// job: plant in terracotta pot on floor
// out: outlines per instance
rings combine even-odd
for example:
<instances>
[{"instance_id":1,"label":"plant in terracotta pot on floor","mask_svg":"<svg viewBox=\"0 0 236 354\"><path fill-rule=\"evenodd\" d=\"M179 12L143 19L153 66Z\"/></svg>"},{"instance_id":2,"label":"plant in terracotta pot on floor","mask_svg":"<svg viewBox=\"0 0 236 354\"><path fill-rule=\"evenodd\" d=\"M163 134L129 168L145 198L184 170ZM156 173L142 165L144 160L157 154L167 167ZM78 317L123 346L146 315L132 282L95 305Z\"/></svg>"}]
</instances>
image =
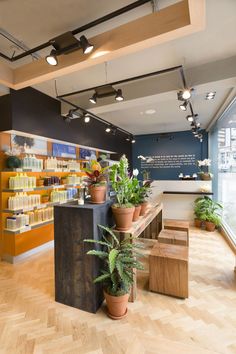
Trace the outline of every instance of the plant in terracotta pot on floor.
<instances>
[{"instance_id":1,"label":"plant in terracotta pot on floor","mask_svg":"<svg viewBox=\"0 0 236 354\"><path fill-rule=\"evenodd\" d=\"M137 259L140 255L136 249L141 247L137 244L135 244L133 239L129 238L119 241L113 232L110 228L99 225L104 233L101 241L93 240L85 240L85 242L94 243L102 247L102 251L96 249L88 251L87 254L99 257L102 261L101 275L94 280L95 283L102 282L106 301L108 309L108 316L116 320L121 319L126 316L130 289L133 283L135 269L143 269L142 264Z\"/></svg>"},{"instance_id":2,"label":"plant in terracotta pot on floor","mask_svg":"<svg viewBox=\"0 0 236 354\"><path fill-rule=\"evenodd\" d=\"M206 229L208 231L214 231L217 226L218 228L221 224L221 215L223 207L222 206L220 203L216 202L210 198L206 196L204 197L205 203L204 212L201 216L202 220L204 220Z\"/></svg>"},{"instance_id":3,"label":"plant in terracotta pot on floor","mask_svg":"<svg viewBox=\"0 0 236 354\"><path fill-rule=\"evenodd\" d=\"M113 203L112 210L116 225L116 229L123 231L127 230L131 227L132 223L133 216L135 208L131 202L133 190L132 183L132 178L130 175L128 170L129 166L128 161L125 155L123 155L120 160L118 164L116 164L111 167L110 178L113 190L116 192L116 203Z\"/></svg>"},{"instance_id":4,"label":"plant in terracotta pot on floor","mask_svg":"<svg viewBox=\"0 0 236 354\"><path fill-rule=\"evenodd\" d=\"M87 168L82 169L86 172L87 177L84 181L88 183L89 192L91 196L91 202L96 204L100 204L105 202L106 198L107 182L106 174L109 167L102 168L100 164L100 163L95 160L92 160Z\"/></svg>"},{"instance_id":5,"label":"plant in terracotta pot on floor","mask_svg":"<svg viewBox=\"0 0 236 354\"><path fill-rule=\"evenodd\" d=\"M204 216L209 204L208 199L204 197L199 197L201 198L197 198L194 202L194 214L195 218L194 219L195 227L199 227L200 228L202 227L204 222L202 217Z\"/></svg>"},{"instance_id":6,"label":"plant in terracotta pot on floor","mask_svg":"<svg viewBox=\"0 0 236 354\"><path fill-rule=\"evenodd\" d=\"M200 171L198 174L200 179L203 180L212 180L213 175L210 173L209 172L209 168L211 165L211 160L209 159L203 159L205 160L200 160L197 162L199 167Z\"/></svg>"}]
</instances>

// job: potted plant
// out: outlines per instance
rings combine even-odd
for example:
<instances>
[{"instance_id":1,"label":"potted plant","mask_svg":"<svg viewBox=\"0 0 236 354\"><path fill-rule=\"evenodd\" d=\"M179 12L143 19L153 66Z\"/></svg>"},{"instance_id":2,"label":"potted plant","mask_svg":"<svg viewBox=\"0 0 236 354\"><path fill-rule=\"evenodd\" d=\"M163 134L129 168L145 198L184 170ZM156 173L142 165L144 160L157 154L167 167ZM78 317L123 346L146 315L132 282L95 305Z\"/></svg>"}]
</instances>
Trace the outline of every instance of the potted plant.
<instances>
[{"instance_id":1,"label":"potted plant","mask_svg":"<svg viewBox=\"0 0 236 354\"><path fill-rule=\"evenodd\" d=\"M201 198L197 198L194 202L194 214L195 218L194 220L195 226L201 228L203 225L204 220L203 220L202 216L203 217L209 205L209 199L210 201L212 200L208 197L199 197Z\"/></svg>"},{"instance_id":2,"label":"potted plant","mask_svg":"<svg viewBox=\"0 0 236 354\"><path fill-rule=\"evenodd\" d=\"M141 185L140 192L140 196L141 208L140 215L143 216L145 215L147 209L148 203L147 198L150 196L151 192L151 185L152 181L147 181L145 182L144 183L142 187Z\"/></svg>"},{"instance_id":3,"label":"potted plant","mask_svg":"<svg viewBox=\"0 0 236 354\"><path fill-rule=\"evenodd\" d=\"M217 214L215 213L205 214L205 224L206 230L212 232L213 230L214 232L217 226L218 228L221 224L221 217Z\"/></svg>"},{"instance_id":4,"label":"potted plant","mask_svg":"<svg viewBox=\"0 0 236 354\"><path fill-rule=\"evenodd\" d=\"M126 231L131 227L132 223L133 215L135 208L131 202L133 189L132 184L132 179L129 174L128 170L129 164L128 166L128 161L125 155L123 155L120 160L118 164L116 164L111 167L110 178L113 190L116 192L116 202L112 206L112 210L114 217L116 225L116 230Z\"/></svg>"},{"instance_id":5,"label":"potted plant","mask_svg":"<svg viewBox=\"0 0 236 354\"><path fill-rule=\"evenodd\" d=\"M103 236L101 241L88 239L83 241L97 244L98 248L87 252L87 254L99 257L102 261L101 275L94 279L94 283L102 282L106 301L108 309L108 316L115 320L122 319L127 313L127 307L131 285L133 284L134 272L135 269L143 269L142 264L136 259L141 255L135 250L140 246L133 243L133 238L124 239L123 241L119 241L114 233L110 228L99 225L99 227L107 234ZM97 249L102 246L102 250Z\"/></svg>"},{"instance_id":6,"label":"potted plant","mask_svg":"<svg viewBox=\"0 0 236 354\"><path fill-rule=\"evenodd\" d=\"M20 154L19 150L15 149L9 149L5 151L5 154L8 156L6 160L6 167L10 169L19 168L21 167L21 161L19 157L18 157Z\"/></svg>"},{"instance_id":7,"label":"potted plant","mask_svg":"<svg viewBox=\"0 0 236 354\"><path fill-rule=\"evenodd\" d=\"M214 201L210 198L207 196L205 196L201 198L197 198L195 202L195 214L201 222L204 222L207 231L214 231L216 227L220 226L221 222L221 215L222 205L219 203Z\"/></svg>"},{"instance_id":8,"label":"potted plant","mask_svg":"<svg viewBox=\"0 0 236 354\"><path fill-rule=\"evenodd\" d=\"M200 179L203 180L212 180L213 175L211 173L210 174L208 170L211 165L211 160L209 159L205 159L203 160L199 160L198 162L198 166L200 170L200 172L198 174Z\"/></svg>"},{"instance_id":9,"label":"potted plant","mask_svg":"<svg viewBox=\"0 0 236 354\"><path fill-rule=\"evenodd\" d=\"M48 203L49 201L49 195L47 194L43 194L41 198L42 198L42 203Z\"/></svg>"},{"instance_id":10,"label":"potted plant","mask_svg":"<svg viewBox=\"0 0 236 354\"><path fill-rule=\"evenodd\" d=\"M106 198L106 194L107 184L105 172L108 170L109 166L108 166L104 168L101 167L100 163L95 160L91 160L89 163L88 167L87 167L83 169L86 173L87 177L84 181L88 183L89 190L91 197L91 202L96 204L100 204L105 202Z\"/></svg>"}]
</instances>

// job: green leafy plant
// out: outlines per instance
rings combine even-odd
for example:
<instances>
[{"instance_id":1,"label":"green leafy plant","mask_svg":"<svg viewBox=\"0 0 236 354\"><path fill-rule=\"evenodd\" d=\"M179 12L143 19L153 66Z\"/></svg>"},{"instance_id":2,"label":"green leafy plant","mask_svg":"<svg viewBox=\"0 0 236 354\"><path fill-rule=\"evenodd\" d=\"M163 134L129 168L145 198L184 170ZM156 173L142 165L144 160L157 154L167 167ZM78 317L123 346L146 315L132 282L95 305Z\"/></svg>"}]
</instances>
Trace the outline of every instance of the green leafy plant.
<instances>
[{"instance_id":1,"label":"green leafy plant","mask_svg":"<svg viewBox=\"0 0 236 354\"><path fill-rule=\"evenodd\" d=\"M91 160L89 163L88 167L81 169L84 171L85 171L87 177L84 181L88 183L89 186L97 186L106 185L106 173L108 173L109 166L102 168L99 162L95 160Z\"/></svg>"},{"instance_id":2,"label":"green leafy plant","mask_svg":"<svg viewBox=\"0 0 236 354\"><path fill-rule=\"evenodd\" d=\"M132 204L136 206L140 204L141 202L141 188L139 180L135 177L133 177L132 180L132 191L131 198L130 200Z\"/></svg>"},{"instance_id":3,"label":"green leafy plant","mask_svg":"<svg viewBox=\"0 0 236 354\"><path fill-rule=\"evenodd\" d=\"M103 236L101 241L89 239L84 240L84 242L94 243L102 247L102 250L95 249L87 252L88 255L96 256L102 260L102 264L101 275L94 279L94 283L102 282L105 291L112 296L120 296L128 293L133 282L134 269L143 269L142 263L136 259L142 255L135 250L141 246L133 242L133 238L128 238L122 241L119 240L110 228L98 225L103 231Z\"/></svg>"},{"instance_id":4,"label":"green leafy plant","mask_svg":"<svg viewBox=\"0 0 236 354\"><path fill-rule=\"evenodd\" d=\"M140 192L139 190L140 196L140 201L141 203L145 202L147 198L151 195L152 191L151 190L151 185L152 181L147 181L143 184L144 185L140 187Z\"/></svg>"},{"instance_id":5,"label":"green leafy plant","mask_svg":"<svg viewBox=\"0 0 236 354\"><path fill-rule=\"evenodd\" d=\"M133 206L132 202L131 201L133 196L133 192L132 177L130 177L128 169L129 167L128 160L125 155L123 155L120 160L118 164L114 164L111 168L110 175L110 179L112 186L112 187L116 193L116 195L117 203L113 205L116 207L123 208L129 208Z\"/></svg>"},{"instance_id":6,"label":"green leafy plant","mask_svg":"<svg viewBox=\"0 0 236 354\"><path fill-rule=\"evenodd\" d=\"M221 222L221 212L223 207L220 203L216 202L207 196L197 198L194 203L194 214L197 219L205 221L213 222L216 226L220 226Z\"/></svg>"}]
</instances>

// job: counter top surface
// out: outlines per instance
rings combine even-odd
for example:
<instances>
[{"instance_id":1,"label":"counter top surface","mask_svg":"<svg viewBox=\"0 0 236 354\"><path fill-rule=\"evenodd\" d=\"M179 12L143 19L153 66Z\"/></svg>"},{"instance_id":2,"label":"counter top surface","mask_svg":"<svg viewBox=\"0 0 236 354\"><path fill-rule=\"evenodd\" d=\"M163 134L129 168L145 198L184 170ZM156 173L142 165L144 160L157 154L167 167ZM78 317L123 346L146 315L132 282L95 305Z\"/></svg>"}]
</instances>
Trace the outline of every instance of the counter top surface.
<instances>
[{"instance_id":1,"label":"counter top surface","mask_svg":"<svg viewBox=\"0 0 236 354\"><path fill-rule=\"evenodd\" d=\"M102 206L112 204L113 202L109 200L104 203L100 204L95 204L88 202L87 202L83 205L79 205L78 202L71 202L59 205L56 205L55 208L63 208L84 209L97 209Z\"/></svg>"}]
</instances>

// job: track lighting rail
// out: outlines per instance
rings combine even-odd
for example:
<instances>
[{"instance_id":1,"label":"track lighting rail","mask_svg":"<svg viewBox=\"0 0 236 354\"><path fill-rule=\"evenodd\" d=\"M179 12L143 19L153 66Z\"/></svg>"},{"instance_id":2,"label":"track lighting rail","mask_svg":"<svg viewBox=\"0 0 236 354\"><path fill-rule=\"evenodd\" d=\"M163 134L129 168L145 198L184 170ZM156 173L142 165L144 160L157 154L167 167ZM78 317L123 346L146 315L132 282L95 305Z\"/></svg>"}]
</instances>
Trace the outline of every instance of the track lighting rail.
<instances>
[{"instance_id":1,"label":"track lighting rail","mask_svg":"<svg viewBox=\"0 0 236 354\"><path fill-rule=\"evenodd\" d=\"M74 35L75 35L85 31L98 25L108 21L123 14L128 12L145 4L149 2L151 2L151 0L138 0L126 6L112 12L86 24L75 29L70 32ZM12 62L14 62L25 57L33 54L37 52L50 46L51 46L51 40L48 41L21 54L11 57L9 57L3 53L0 52L0 57L1 57L6 60Z\"/></svg>"}]
</instances>

